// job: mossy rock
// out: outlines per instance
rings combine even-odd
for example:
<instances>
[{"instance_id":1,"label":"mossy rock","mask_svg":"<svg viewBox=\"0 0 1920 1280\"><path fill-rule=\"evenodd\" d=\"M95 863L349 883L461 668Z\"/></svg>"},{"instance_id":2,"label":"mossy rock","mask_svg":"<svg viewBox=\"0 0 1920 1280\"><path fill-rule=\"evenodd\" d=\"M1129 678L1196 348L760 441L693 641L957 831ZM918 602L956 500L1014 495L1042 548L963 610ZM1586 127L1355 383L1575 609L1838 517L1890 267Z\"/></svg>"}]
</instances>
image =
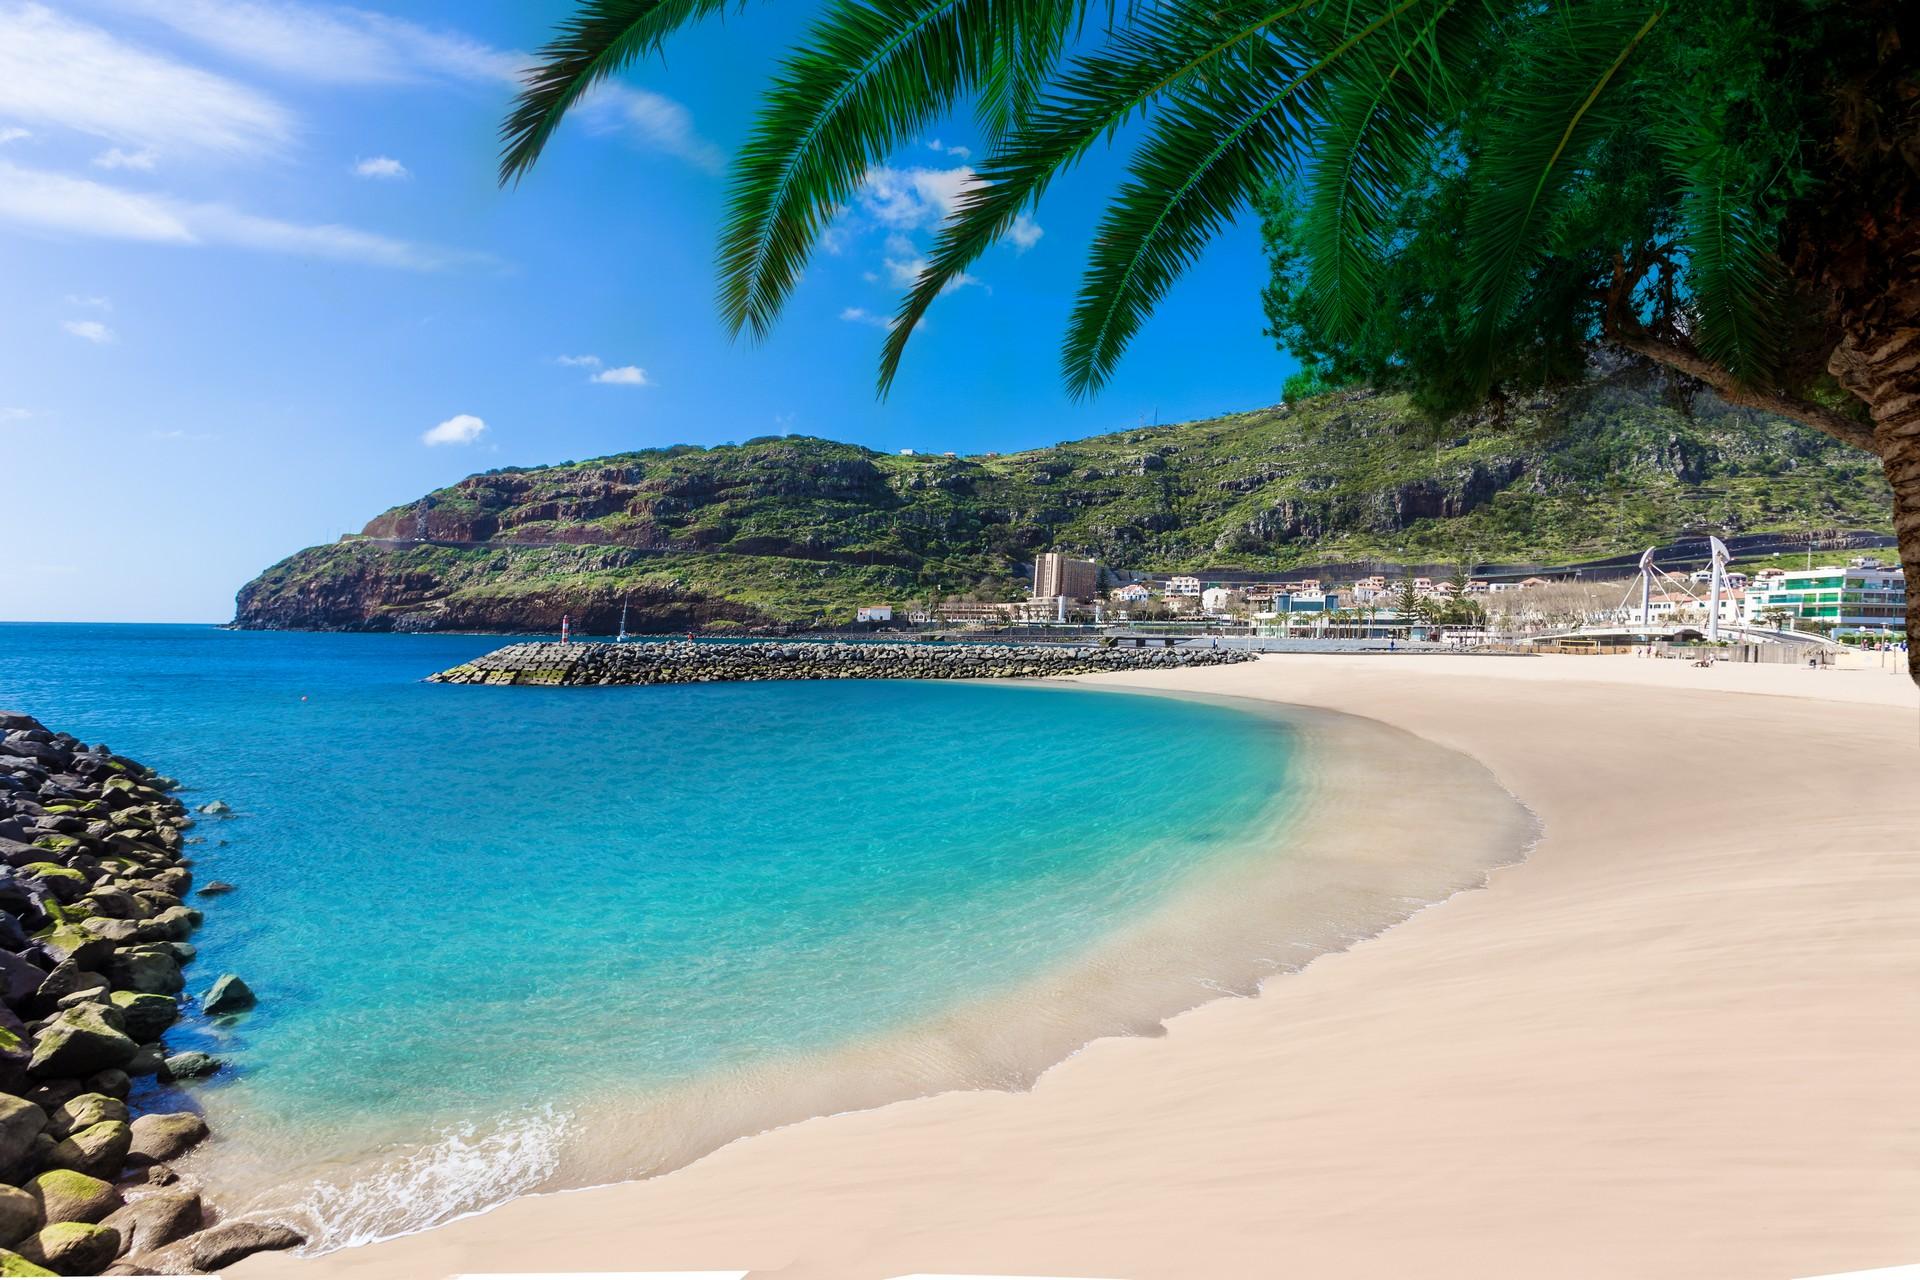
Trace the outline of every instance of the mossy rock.
<instances>
[{"instance_id":1,"label":"mossy rock","mask_svg":"<svg viewBox=\"0 0 1920 1280\"><path fill-rule=\"evenodd\" d=\"M112 1265L119 1252L120 1237L117 1231L89 1223L59 1222L48 1226L19 1244L17 1253L29 1262L50 1268L53 1273L72 1276L97 1275Z\"/></svg>"},{"instance_id":2,"label":"mossy rock","mask_svg":"<svg viewBox=\"0 0 1920 1280\"><path fill-rule=\"evenodd\" d=\"M104 1069L124 1066L138 1048L136 1042L108 1022L99 1005L82 1005L64 1011L41 1031L28 1069L31 1074L44 1078L83 1078Z\"/></svg>"},{"instance_id":3,"label":"mossy rock","mask_svg":"<svg viewBox=\"0 0 1920 1280\"><path fill-rule=\"evenodd\" d=\"M9 1249L0 1248L0 1277L55 1277L57 1273L32 1262Z\"/></svg>"},{"instance_id":4,"label":"mossy rock","mask_svg":"<svg viewBox=\"0 0 1920 1280\"><path fill-rule=\"evenodd\" d=\"M57 1140L104 1122L115 1121L126 1124L130 1118L125 1102L99 1092L88 1092L77 1096L62 1104L49 1116L47 1129Z\"/></svg>"},{"instance_id":5,"label":"mossy rock","mask_svg":"<svg viewBox=\"0 0 1920 1280\"><path fill-rule=\"evenodd\" d=\"M115 1187L103 1179L68 1169L51 1169L36 1175L23 1188L39 1205L46 1221L96 1222L119 1208L124 1201Z\"/></svg>"},{"instance_id":6,"label":"mossy rock","mask_svg":"<svg viewBox=\"0 0 1920 1280\"><path fill-rule=\"evenodd\" d=\"M170 996L158 993L117 990L111 993L109 999L120 1012L125 1023L126 1033L138 1042L145 1043L155 1040L174 1023L178 1015L178 1003Z\"/></svg>"},{"instance_id":7,"label":"mossy rock","mask_svg":"<svg viewBox=\"0 0 1920 1280\"><path fill-rule=\"evenodd\" d=\"M132 1142L131 1128L125 1120L104 1120L75 1131L57 1144L47 1158L50 1166L57 1169L69 1169L100 1178L116 1178L124 1165Z\"/></svg>"},{"instance_id":8,"label":"mossy rock","mask_svg":"<svg viewBox=\"0 0 1920 1280\"><path fill-rule=\"evenodd\" d=\"M39 1200L26 1191L10 1186L0 1186L0 1247L9 1247L38 1231L45 1223L44 1211Z\"/></svg>"}]
</instances>

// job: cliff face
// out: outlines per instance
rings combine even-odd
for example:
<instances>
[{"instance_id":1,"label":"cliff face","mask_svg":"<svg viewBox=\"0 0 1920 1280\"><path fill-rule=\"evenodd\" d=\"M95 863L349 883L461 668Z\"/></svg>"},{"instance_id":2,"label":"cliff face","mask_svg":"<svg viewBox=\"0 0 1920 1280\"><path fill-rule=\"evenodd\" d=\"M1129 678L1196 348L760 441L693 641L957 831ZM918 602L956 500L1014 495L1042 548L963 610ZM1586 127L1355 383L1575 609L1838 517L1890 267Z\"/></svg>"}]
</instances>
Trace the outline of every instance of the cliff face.
<instances>
[{"instance_id":1,"label":"cliff face","mask_svg":"<svg viewBox=\"0 0 1920 1280\"><path fill-rule=\"evenodd\" d=\"M1344 391L1296 406L1103 436L1000 457L900 457L809 437L772 438L710 449L679 446L575 463L479 474L374 517L359 537L300 552L269 569L239 592L235 619L241 626L334 629L553 630L564 612L589 631L612 631L625 600L632 630L672 631L701 626L772 628L847 620L856 605L968 592L1017 594L1017 568L1045 548L1089 554L1118 569L1157 570L1243 565L1269 570L1334 559L1566 561L1666 540L1683 532L1888 526L1889 494L1874 461L1796 426L1703 399L1684 415L1651 388L1614 383L1512 409L1503 421L1432 429L1396 397Z\"/></svg>"}]
</instances>

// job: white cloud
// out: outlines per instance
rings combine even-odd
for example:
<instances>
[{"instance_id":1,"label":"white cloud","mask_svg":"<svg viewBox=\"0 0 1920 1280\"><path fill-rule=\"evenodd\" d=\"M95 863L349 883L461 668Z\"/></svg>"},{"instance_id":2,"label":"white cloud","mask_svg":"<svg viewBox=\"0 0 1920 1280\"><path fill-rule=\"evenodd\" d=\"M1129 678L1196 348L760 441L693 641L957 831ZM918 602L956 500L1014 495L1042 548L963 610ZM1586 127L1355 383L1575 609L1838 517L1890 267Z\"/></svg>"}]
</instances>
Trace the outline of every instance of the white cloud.
<instances>
[{"instance_id":1,"label":"white cloud","mask_svg":"<svg viewBox=\"0 0 1920 1280\"><path fill-rule=\"evenodd\" d=\"M0 221L61 234L187 245L215 244L414 270L429 270L485 260L476 255L449 252L337 224L299 224L248 213L219 203L192 203L164 196L149 195L52 172L22 169L0 161Z\"/></svg>"},{"instance_id":2,"label":"white cloud","mask_svg":"<svg viewBox=\"0 0 1920 1280\"><path fill-rule=\"evenodd\" d=\"M59 14L38 3L0 7L0 117L71 129L143 151L249 154L267 151L285 142L291 132L291 115L277 103L240 83L135 48L102 30Z\"/></svg>"},{"instance_id":3,"label":"white cloud","mask_svg":"<svg viewBox=\"0 0 1920 1280\"><path fill-rule=\"evenodd\" d=\"M564 366L588 368L599 368L602 362L599 356L590 354L582 355L562 355L555 358L556 363Z\"/></svg>"},{"instance_id":4,"label":"white cloud","mask_svg":"<svg viewBox=\"0 0 1920 1280\"><path fill-rule=\"evenodd\" d=\"M608 368L594 374L590 380L595 383L611 385L636 386L651 385L644 370L636 366L630 365L618 367Z\"/></svg>"},{"instance_id":5,"label":"white cloud","mask_svg":"<svg viewBox=\"0 0 1920 1280\"><path fill-rule=\"evenodd\" d=\"M85 307L109 312L113 309L111 299L104 296L90 295L68 294L64 300L70 305Z\"/></svg>"},{"instance_id":6,"label":"white cloud","mask_svg":"<svg viewBox=\"0 0 1920 1280\"><path fill-rule=\"evenodd\" d=\"M434 74L518 84L518 75L531 61L525 54L498 50L460 34L369 11L345 7L256 0L96 0L117 11L161 23L228 56L300 78L333 84L369 84L418 80Z\"/></svg>"},{"instance_id":7,"label":"white cloud","mask_svg":"<svg viewBox=\"0 0 1920 1280\"><path fill-rule=\"evenodd\" d=\"M1016 218L1006 237L1015 247L1017 252L1022 254L1034 247L1045 233L1043 228L1027 214L1021 213Z\"/></svg>"},{"instance_id":8,"label":"white cloud","mask_svg":"<svg viewBox=\"0 0 1920 1280\"><path fill-rule=\"evenodd\" d=\"M28 420L32 415L26 408L0 406L0 423L10 423Z\"/></svg>"},{"instance_id":9,"label":"white cloud","mask_svg":"<svg viewBox=\"0 0 1920 1280\"><path fill-rule=\"evenodd\" d=\"M887 236L883 263L892 286L905 290L913 288L929 266L928 260L920 255L911 240L897 232ZM943 295L971 285L985 287L984 282L968 273L961 272L946 283L941 290Z\"/></svg>"},{"instance_id":10,"label":"white cloud","mask_svg":"<svg viewBox=\"0 0 1920 1280\"><path fill-rule=\"evenodd\" d=\"M698 132L690 111L679 102L648 90L616 83L603 83L582 102L582 116L591 132L603 135L618 133L646 147L673 155L709 172L718 173L725 168L725 156L717 146Z\"/></svg>"},{"instance_id":11,"label":"white cloud","mask_svg":"<svg viewBox=\"0 0 1920 1280\"><path fill-rule=\"evenodd\" d=\"M411 177L410 171L397 159L383 155L358 160L351 171L360 178L391 180L407 179Z\"/></svg>"},{"instance_id":12,"label":"white cloud","mask_svg":"<svg viewBox=\"0 0 1920 1280\"><path fill-rule=\"evenodd\" d=\"M62 327L70 334L96 344L106 344L114 342L117 336L114 331L102 322L91 320L69 320L63 322Z\"/></svg>"},{"instance_id":13,"label":"white cloud","mask_svg":"<svg viewBox=\"0 0 1920 1280\"><path fill-rule=\"evenodd\" d=\"M964 145L952 145L944 144L939 138L928 140L927 145L930 149L936 152L949 155L964 161L970 159L972 153L970 148Z\"/></svg>"},{"instance_id":14,"label":"white cloud","mask_svg":"<svg viewBox=\"0 0 1920 1280\"><path fill-rule=\"evenodd\" d=\"M123 169L150 172L155 169L158 157L156 152L150 148L130 152L118 147L114 147L94 157L91 163L95 167L107 170Z\"/></svg>"},{"instance_id":15,"label":"white cloud","mask_svg":"<svg viewBox=\"0 0 1920 1280\"><path fill-rule=\"evenodd\" d=\"M0 145L22 140L33 136L29 130L17 127L5 127L0 129Z\"/></svg>"},{"instance_id":16,"label":"white cloud","mask_svg":"<svg viewBox=\"0 0 1920 1280\"><path fill-rule=\"evenodd\" d=\"M895 320L891 317L878 314L856 306L842 309L839 318L844 321L871 326L882 330L891 331L895 326Z\"/></svg>"},{"instance_id":17,"label":"white cloud","mask_svg":"<svg viewBox=\"0 0 1920 1280\"><path fill-rule=\"evenodd\" d=\"M949 169L872 167L867 172L858 196L861 208L882 225L901 231L936 227L952 215L962 194L978 180L972 167L963 165Z\"/></svg>"},{"instance_id":18,"label":"white cloud","mask_svg":"<svg viewBox=\"0 0 1920 1280\"><path fill-rule=\"evenodd\" d=\"M421 438L426 446L458 445L472 445L487 429L486 423L478 417L470 414L459 414L438 424L424 433Z\"/></svg>"}]
</instances>

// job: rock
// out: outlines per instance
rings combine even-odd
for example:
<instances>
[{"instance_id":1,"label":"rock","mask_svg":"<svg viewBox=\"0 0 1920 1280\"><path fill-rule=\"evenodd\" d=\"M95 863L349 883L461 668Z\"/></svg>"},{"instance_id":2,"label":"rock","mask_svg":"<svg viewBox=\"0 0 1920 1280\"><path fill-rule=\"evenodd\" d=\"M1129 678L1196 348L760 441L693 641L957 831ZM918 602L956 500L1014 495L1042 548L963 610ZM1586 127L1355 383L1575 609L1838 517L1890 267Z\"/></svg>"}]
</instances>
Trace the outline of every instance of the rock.
<instances>
[{"instance_id":1,"label":"rock","mask_svg":"<svg viewBox=\"0 0 1920 1280\"><path fill-rule=\"evenodd\" d=\"M22 875L31 876L41 881L56 900L64 904L70 904L86 894L88 883L87 877L77 870L53 862L43 861L29 864L19 869Z\"/></svg>"},{"instance_id":2,"label":"rock","mask_svg":"<svg viewBox=\"0 0 1920 1280\"><path fill-rule=\"evenodd\" d=\"M223 801L215 799L197 807L197 812L204 815L217 816L231 815L232 809Z\"/></svg>"},{"instance_id":3,"label":"rock","mask_svg":"<svg viewBox=\"0 0 1920 1280\"><path fill-rule=\"evenodd\" d=\"M89 1092L74 1097L57 1108L48 1116L47 1129L57 1140L66 1138L76 1131L107 1121L126 1123L129 1119L127 1107L122 1101L98 1092Z\"/></svg>"},{"instance_id":4,"label":"rock","mask_svg":"<svg viewBox=\"0 0 1920 1280\"><path fill-rule=\"evenodd\" d=\"M133 1057L125 1064L124 1070L129 1077L136 1079L157 1075L163 1069L165 1056L164 1046L156 1043L140 1046Z\"/></svg>"},{"instance_id":5,"label":"rock","mask_svg":"<svg viewBox=\"0 0 1920 1280\"><path fill-rule=\"evenodd\" d=\"M147 1169L145 1181L146 1185L158 1187L173 1185L179 1181L178 1175L170 1166L163 1164L154 1164Z\"/></svg>"},{"instance_id":6,"label":"rock","mask_svg":"<svg viewBox=\"0 0 1920 1280\"><path fill-rule=\"evenodd\" d=\"M222 1223L183 1240L158 1253L139 1260L168 1261L184 1257L195 1271L217 1272L254 1253L295 1248L305 1243L304 1235L280 1224L245 1221L232 1221Z\"/></svg>"},{"instance_id":7,"label":"rock","mask_svg":"<svg viewBox=\"0 0 1920 1280\"><path fill-rule=\"evenodd\" d=\"M70 960L82 971L100 971L114 955L114 945L75 924L62 924L55 927L51 933L37 939L39 946L53 957L54 963Z\"/></svg>"},{"instance_id":8,"label":"rock","mask_svg":"<svg viewBox=\"0 0 1920 1280\"><path fill-rule=\"evenodd\" d=\"M8 1249L0 1248L0 1277L52 1277L58 1274L39 1265Z\"/></svg>"},{"instance_id":9,"label":"rock","mask_svg":"<svg viewBox=\"0 0 1920 1280\"><path fill-rule=\"evenodd\" d=\"M202 1011L209 1015L215 1015L240 1012L254 1007L257 1002L255 995L244 981L236 975L227 973L219 976L202 1000Z\"/></svg>"},{"instance_id":10,"label":"rock","mask_svg":"<svg viewBox=\"0 0 1920 1280\"><path fill-rule=\"evenodd\" d=\"M220 1070L224 1064L219 1059L200 1051L188 1051L165 1058L158 1076L167 1081L199 1078L212 1075Z\"/></svg>"},{"instance_id":11,"label":"rock","mask_svg":"<svg viewBox=\"0 0 1920 1280\"><path fill-rule=\"evenodd\" d=\"M57 1169L41 1173L26 1184L25 1190L37 1203L47 1222L75 1221L97 1222L121 1206L122 1200L119 1192L105 1180L71 1170Z\"/></svg>"},{"instance_id":12,"label":"rock","mask_svg":"<svg viewBox=\"0 0 1920 1280\"><path fill-rule=\"evenodd\" d=\"M147 1196L124 1206L102 1220L101 1225L117 1231L127 1252L137 1254L155 1250L191 1234L201 1228L203 1211L199 1194L189 1191L177 1191Z\"/></svg>"},{"instance_id":13,"label":"rock","mask_svg":"<svg viewBox=\"0 0 1920 1280\"><path fill-rule=\"evenodd\" d=\"M24 957L10 952L0 951L0 998L8 1007L18 1010L26 1010L49 974Z\"/></svg>"},{"instance_id":14,"label":"rock","mask_svg":"<svg viewBox=\"0 0 1920 1280\"><path fill-rule=\"evenodd\" d=\"M41 1007L59 1007L62 1001L74 996L107 989L107 979L96 973L82 968L70 960L63 960L47 973L36 993L36 1000Z\"/></svg>"},{"instance_id":15,"label":"rock","mask_svg":"<svg viewBox=\"0 0 1920 1280\"><path fill-rule=\"evenodd\" d=\"M224 881L217 880L208 883L198 891L200 896L206 897L223 895L232 892L237 887L232 884Z\"/></svg>"},{"instance_id":16,"label":"rock","mask_svg":"<svg viewBox=\"0 0 1920 1280\"><path fill-rule=\"evenodd\" d=\"M128 1158L137 1161L157 1163L174 1159L208 1136L208 1129L202 1117L190 1112L145 1114L135 1119L131 1124L132 1140Z\"/></svg>"},{"instance_id":17,"label":"rock","mask_svg":"<svg viewBox=\"0 0 1920 1280\"><path fill-rule=\"evenodd\" d=\"M89 1091L124 1101L131 1091L131 1079L125 1070L110 1068L91 1076L85 1083Z\"/></svg>"},{"instance_id":18,"label":"rock","mask_svg":"<svg viewBox=\"0 0 1920 1280\"><path fill-rule=\"evenodd\" d=\"M172 1025L178 1016L178 1004L172 997L155 993L121 990L110 993L110 1001L120 1012L128 1035L142 1043L154 1041Z\"/></svg>"},{"instance_id":19,"label":"rock","mask_svg":"<svg viewBox=\"0 0 1920 1280\"><path fill-rule=\"evenodd\" d=\"M107 967L107 974L114 988L142 993L172 995L184 989L184 980L175 956L153 947L140 947L120 951L113 955Z\"/></svg>"},{"instance_id":20,"label":"rock","mask_svg":"<svg viewBox=\"0 0 1920 1280\"><path fill-rule=\"evenodd\" d=\"M39 1230L45 1224L44 1212L39 1201L26 1191L10 1186L0 1186L0 1247L9 1247Z\"/></svg>"},{"instance_id":21,"label":"rock","mask_svg":"<svg viewBox=\"0 0 1920 1280\"><path fill-rule=\"evenodd\" d=\"M119 1252L120 1238L116 1231L93 1224L77 1222L59 1222L51 1225L19 1244L17 1252L28 1261L48 1268L56 1274L71 1276L97 1275L113 1263Z\"/></svg>"},{"instance_id":22,"label":"rock","mask_svg":"<svg viewBox=\"0 0 1920 1280\"><path fill-rule=\"evenodd\" d=\"M146 932L142 922L130 919L115 918L104 915L97 915L86 918L80 925L90 933L116 946L126 945L142 939Z\"/></svg>"},{"instance_id":23,"label":"rock","mask_svg":"<svg viewBox=\"0 0 1920 1280\"><path fill-rule=\"evenodd\" d=\"M103 1069L124 1066L138 1048L137 1043L107 1022L99 1005L83 1005L60 1013L40 1035L28 1067L30 1074L43 1077L84 1077Z\"/></svg>"},{"instance_id":24,"label":"rock","mask_svg":"<svg viewBox=\"0 0 1920 1280\"><path fill-rule=\"evenodd\" d=\"M22 1169L37 1137L44 1131L48 1118L44 1110L33 1103L9 1094L0 1094L0 1172Z\"/></svg>"},{"instance_id":25,"label":"rock","mask_svg":"<svg viewBox=\"0 0 1920 1280\"><path fill-rule=\"evenodd\" d=\"M79 1129L57 1144L48 1158L48 1164L54 1169L68 1169L102 1178L116 1178L127 1158L131 1141L131 1127L123 1120L107 1120Z\"/></svg>"}]
</instances>

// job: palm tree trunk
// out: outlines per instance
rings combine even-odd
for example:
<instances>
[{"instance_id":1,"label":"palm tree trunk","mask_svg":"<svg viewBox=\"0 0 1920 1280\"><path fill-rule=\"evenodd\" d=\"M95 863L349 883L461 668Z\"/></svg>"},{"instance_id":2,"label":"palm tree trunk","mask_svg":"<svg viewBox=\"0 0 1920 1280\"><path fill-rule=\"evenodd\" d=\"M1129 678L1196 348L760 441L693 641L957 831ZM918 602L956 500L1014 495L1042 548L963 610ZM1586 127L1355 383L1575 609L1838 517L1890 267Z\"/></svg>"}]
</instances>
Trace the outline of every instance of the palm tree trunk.
<instances>
[{"instance_id":1,"label":"palm tree trunk","mask_svg":"<svg viewBox=\"0 0 1920 1280\"><path fill-rule=\"evenodd\" d=\"M1880 458L1894 495L1894 522L1906 584L1906 626L1909 674L1920 685L1920 324L1883 324L1849 332L1834 351L1828 366L1843 385L1866 404L1874 420L1874 450ZM1920 297L1920 280L1915 282L1905 313L1915 314L1914 299Z\"/></svg>"}]
</instances>

